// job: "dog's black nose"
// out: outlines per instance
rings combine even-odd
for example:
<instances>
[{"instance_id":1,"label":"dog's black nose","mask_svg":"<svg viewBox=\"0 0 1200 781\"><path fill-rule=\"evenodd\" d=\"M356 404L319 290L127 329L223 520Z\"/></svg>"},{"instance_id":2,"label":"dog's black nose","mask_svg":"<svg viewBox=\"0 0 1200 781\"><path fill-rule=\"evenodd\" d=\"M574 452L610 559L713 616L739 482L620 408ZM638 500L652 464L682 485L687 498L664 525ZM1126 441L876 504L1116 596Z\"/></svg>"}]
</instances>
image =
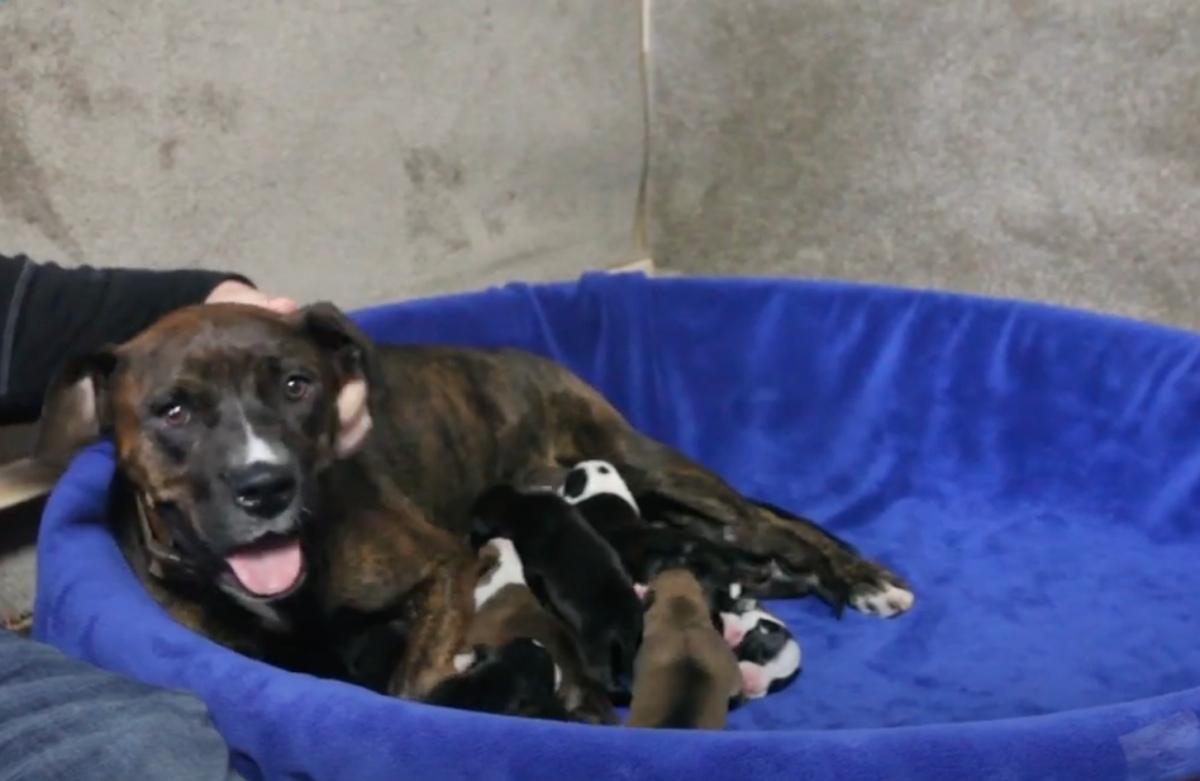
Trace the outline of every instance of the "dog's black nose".
<instances>
[{"instance_id":1,"label":"dog's black nose","mask_svg":"<svg viewBox=\"0 0 1200 781\"><path fill-rule=\"evenodd\" d=\"M297 482L291 467L259 463L226 473L226 480L239 507L251 514L265 518L274 517L288 507L296 495Z\"/></svg>"}]
</instances>

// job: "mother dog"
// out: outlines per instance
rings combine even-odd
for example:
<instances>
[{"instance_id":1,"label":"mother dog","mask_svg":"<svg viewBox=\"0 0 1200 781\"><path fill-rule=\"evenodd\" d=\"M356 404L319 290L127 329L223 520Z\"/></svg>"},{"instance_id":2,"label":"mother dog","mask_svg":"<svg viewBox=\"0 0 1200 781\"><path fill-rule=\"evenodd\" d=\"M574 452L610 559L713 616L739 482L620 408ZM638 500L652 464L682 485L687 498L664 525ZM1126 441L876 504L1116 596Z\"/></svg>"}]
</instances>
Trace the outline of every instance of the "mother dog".
<instances>
[{"instance_id":1,"label":"mother dog","mask_svg":"<svg viewBox=\"0 0 1200 781\"><path fill-rule=\"evenodd\" d=\"M615 464L635 494L657 507L661 519L760 557L768 565L744 574L752 592L795 597L813 591L830 601L887 617L909 609L913 597L899 578L814 525L744 498L717 477L672 449L637 432L595 390L554 362L514 350L487 351L433 346L376 346L333 305L317 304L287 316L240 305L204 305L174 312L127 343L77 360L66 367L48 394L39 445L42 456L63 458L88 439L110 433L116 444L121 478L114 492L112 516L125 553L148 589L178 620L230 647L284 666L357 680L401 696L420 697L450 673L470 617L474 564L466 544L472 501L497 482L544 483L578 460L603 459Z\"/></svg>"}]
</instances>

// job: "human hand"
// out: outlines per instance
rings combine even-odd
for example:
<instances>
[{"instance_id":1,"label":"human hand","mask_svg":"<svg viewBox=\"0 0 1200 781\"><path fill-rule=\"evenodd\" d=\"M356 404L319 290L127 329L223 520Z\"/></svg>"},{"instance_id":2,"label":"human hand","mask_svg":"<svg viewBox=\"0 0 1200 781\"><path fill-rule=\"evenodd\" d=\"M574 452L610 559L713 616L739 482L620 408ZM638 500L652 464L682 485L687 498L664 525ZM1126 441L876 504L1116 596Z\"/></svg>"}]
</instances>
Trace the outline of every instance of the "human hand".
<instances>
[{"instance_id":1,"label":"human hand","mask_svg":"<svg viewBox=\"0 0 1200 781\"><path fill-rule=\"evenodd\" d=\"M298 304L290 298L282 297L270 297L251 286L236 280L226 280L215 287L206 299L204 303L234 303L262 307L283 314L288 314L298 310Z\"/></svg>"}]
</instances>

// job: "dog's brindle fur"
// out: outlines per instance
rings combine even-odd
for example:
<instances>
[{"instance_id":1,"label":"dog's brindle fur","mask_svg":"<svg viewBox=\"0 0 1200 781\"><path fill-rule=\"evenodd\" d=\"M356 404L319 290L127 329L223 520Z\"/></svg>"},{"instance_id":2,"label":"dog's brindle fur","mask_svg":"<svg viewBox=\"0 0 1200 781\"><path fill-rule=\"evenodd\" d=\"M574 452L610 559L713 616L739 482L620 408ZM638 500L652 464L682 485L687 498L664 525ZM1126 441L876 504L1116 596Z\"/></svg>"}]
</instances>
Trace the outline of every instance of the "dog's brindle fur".
<instances>
[{"instance_id":1,"label":"dog's brindle fur","mask_svg":"<svg viewBox=\"0 0 1200 781\"><path fill-rule=\"evenodd\" d=\"M221 643L284 665L344 676L344 645L388 622L401 626L406 640L387 689L402 696L420 697L452 671L471 613L474 563L465 543L473 500L495 483L539 484L583 459L604 459L616 465L636 495L657 497L675 521L715 541L775 559L780 569L772 594L800 595L812 590L834 601L903 584L896 576L846 547L814 525L797 524L746 500L715 475L675 451L635 431L601 395L565 368L525 352L430 346L376 346L331 304L316 304L290 316L238 305L204 305L175 311L128 343L70 363L48 394L38 448L43 457L63 457L89 438L106 431L114 436L122 478L113 515L125 552L149 589L179 620ZM289 521L248 519L230 509L219 479L246 424L288 455L299 475L299 503ZM296 590L276 599L254 598L233 588L222 558L233 547L279 527L301 535L307 576ZM356 382L366 384L371 430L342 453L348 422L338 408ZM184 389L200 408L183 433L164 426L162 404ZM301 402L289 403L277 389L292 366L307 372L312 389ZM145 524L140 522L134 497L143 500Z\"/></svg>"}]
</instances>

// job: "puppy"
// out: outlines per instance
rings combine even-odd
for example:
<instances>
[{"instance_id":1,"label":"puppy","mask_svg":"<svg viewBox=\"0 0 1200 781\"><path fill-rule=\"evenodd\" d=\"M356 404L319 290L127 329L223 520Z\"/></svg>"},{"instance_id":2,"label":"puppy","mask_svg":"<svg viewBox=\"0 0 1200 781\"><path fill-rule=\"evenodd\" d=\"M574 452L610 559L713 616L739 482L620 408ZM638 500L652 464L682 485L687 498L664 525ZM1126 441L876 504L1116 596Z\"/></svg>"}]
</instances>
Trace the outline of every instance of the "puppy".
<instances>
[{"instance_id":1,"label":"puppy","mask_svg":"<svg viewBox=\"0 0 1200 781\"><path fill-rule=\"evenodd\" d=\"M537 640L549 653L562 674L558 695L573 720L602 724L618 724L616 714L600 683L588 677L578 646L567 627L543 608L526 584L522 562L511 540L496 537L480 548L479 559L481 574L474 592L475 613L467 633L467 647L500 648L521 637Z\"/></svg>"},{"instance_id":2,"label":"puppy","mask_svg":"<svg viewBox=\"0 0 1200 781\"><path fill-rule=\"evenodd\" d=\"M428 703L467 710L566 721L569 717L555 693L559 677L557 668L545 648L533 640L521 637L498 648L480 646L465 654L460 654L455 661L461 672L444 680L435 687L426 698Z\"/></svg>"},{"instance_id":3,"label":"puppy","mask_svg":"<svg viewBox=\"0 0 1200 781\"><path fill-rule=\"evenodd\" d=\"M476 504L472 529L473 543L503 536L513 542L531 586L577 636L589 678L602 682L609 692L622 693L633 670L633 657L642 634L642 605L615 551L574 508L551 489L518 490L504 484L486 492Z\"/></svg>"},{"instance_id":4,"label":"puppy","mask_svg":"<svg viewBox=\"0 0 1200 781\"><path fill-rule=\"evenodd\" d=\"M802 666L802 654L799 644L784 624L764 609L756 600L740 597L740 587L734 585L733 606L720 613L724 637L736 656L741 674L741 698L747 700L756 699L783 689L799 676Z\"/></svg>"},{"instance_id":5,"label":"puppy","mask_svg":"<svg viewBox=\"0 0 1200 781\"><path fill-rule=\"evenodd\" d=\"M699 582L685 569L670 569L656 576L648 586L644 638L636 659L633 695L628 725L645 727L720 729L724 727L730 702L742 689L742 678L734 654L712 623L709 609Z\"/></svg>"},{"instance_id":6,"label":"puppy","mask_svg":"<svg viewBox=\"0 0 1200 781\"><path fill-rule=\"evenodd\" d=\"M641 515L637 501L614 465L601 459L577 463L566 475L560 492L616 550L628 572L635 582L647 583L661 571L680 567L688 569L697 577L710 601L736 576L751 577L756 565L763 581L770 577L769 561L720 545L682 529L648 523Z\"/></svg>"}]
</instances>

